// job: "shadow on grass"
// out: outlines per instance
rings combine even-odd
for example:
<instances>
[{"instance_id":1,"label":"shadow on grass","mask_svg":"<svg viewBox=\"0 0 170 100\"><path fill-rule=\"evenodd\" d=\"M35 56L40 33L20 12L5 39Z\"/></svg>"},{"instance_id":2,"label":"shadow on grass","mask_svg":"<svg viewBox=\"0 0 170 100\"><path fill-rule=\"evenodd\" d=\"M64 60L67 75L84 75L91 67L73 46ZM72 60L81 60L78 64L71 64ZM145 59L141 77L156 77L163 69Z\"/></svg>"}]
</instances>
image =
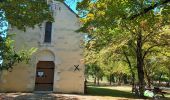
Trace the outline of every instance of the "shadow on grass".
<instances>
[{"instance_id":1,"label":"shadow on grass","mask_svg":"<svg viewBox=\"0 0 170 100\"><path fill-rule=\"evenodd\" d=\"M103 87L95 86L88 86L87 89L87 95L98 96L106 96L117 97L124 98L133 99L131 98L136 99L140 99L140 98L136 96L129 91L128 93L128 91L124 91L112 89L107 88ZM170 100L169 95L167 98L165 95L165 98L161 98L160 100ZM152 98L147 98L150 99ZM146 97L145 99L147 99Z\"/></svg>"},{"instance_id":2,"label":"shadow on grass","mask_svg":"<svg viewBox=\"0 0 170 100\"><path fill-rule=\"evenodd\" d=\"M116 90L102 87L92 86L88 86L87 89L87 95L102 96L108 96L115 97L130 98L139 98L135 96L132 94L132 93L124 91Z\"/></svg>"}]
</instances>

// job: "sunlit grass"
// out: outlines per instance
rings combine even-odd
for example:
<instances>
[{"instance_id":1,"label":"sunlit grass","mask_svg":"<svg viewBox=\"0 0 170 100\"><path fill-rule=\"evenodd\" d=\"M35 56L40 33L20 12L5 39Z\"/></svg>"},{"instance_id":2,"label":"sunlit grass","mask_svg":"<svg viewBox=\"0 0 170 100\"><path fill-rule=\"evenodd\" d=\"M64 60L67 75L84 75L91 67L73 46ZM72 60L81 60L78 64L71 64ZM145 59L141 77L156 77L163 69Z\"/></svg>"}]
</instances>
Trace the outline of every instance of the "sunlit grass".
<instances>
[{"instance_id":1,"label":"sunlit grass","mask_svg":"<svg viewBox=\"0 0 170 100\"><path fill-rule=\"evenodd\" d=\"M101 96L109 96L116 97L131 98L138 98L136 97L130 92L129 88L127 89L126 87L125 90L121 89L119 91L118 87L116 90L113 86L113 88L111 87L104 87L92 86L88 86L87 93L88 95Z\"/></svg>"},{"instance_id":2,"label":"sunlit grass","mask_svg":"<svg viewBox=\"0 0 170 100\"><path fill-rule=\"evenodd\" d=\"M131 98L135 99L139 98L138 97L131 93L131 87L129 86L88 86L87 90L87 94L89 95L98 96L107 96L114 97L127 98L131 99ZM164 100L170 100L170 94L166 94Z\"/></svg>"}]
</instances>

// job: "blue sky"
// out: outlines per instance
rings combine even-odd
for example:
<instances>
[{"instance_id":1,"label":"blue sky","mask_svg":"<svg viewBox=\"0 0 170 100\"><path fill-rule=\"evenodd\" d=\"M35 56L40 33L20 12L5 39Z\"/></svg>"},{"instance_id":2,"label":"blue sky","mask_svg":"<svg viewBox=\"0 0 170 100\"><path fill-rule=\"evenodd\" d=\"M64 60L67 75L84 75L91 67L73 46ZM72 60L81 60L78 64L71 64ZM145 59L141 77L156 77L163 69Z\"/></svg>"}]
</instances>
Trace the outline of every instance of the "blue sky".
<instances>
[{"instance_id":1,"label":"blue sky","mask_svg":"<svg viewBox=\"0 0 170 100\"><path fill-rule=\"evenodd\" d=\"M76 9L77 2L81 0L65 0L65 3L70 6L70 7L74 12L78 13Z\"/></svg>"},{"instance_id":2,"label":"blue sky","mask_svg":"<svg viewBox=\"0 0 170 100\"><path fill-rule=\"evenodd\" d=\"M6 33L8 29L8 21L6 20L5 13L3 10L0 10L0 36L2 37L6 37Z\"/></svg>"}]
</instances>

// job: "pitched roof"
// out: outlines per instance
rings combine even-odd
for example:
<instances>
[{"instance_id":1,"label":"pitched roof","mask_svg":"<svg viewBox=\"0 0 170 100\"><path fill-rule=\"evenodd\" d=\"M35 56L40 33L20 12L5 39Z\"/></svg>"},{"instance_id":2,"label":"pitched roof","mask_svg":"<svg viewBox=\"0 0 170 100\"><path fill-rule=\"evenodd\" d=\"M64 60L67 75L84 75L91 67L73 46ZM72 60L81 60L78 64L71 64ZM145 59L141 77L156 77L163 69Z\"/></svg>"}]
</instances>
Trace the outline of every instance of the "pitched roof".
<instances>
[{"instance_id":1,"label":"pitched roof","mask_svg":"<svg viewBox=\"0 0 170 100\"><path fill-rule=\"evenodd\" d=\"M64 1L63 3L72 13L76 15L76 17L79 17L77 13L70 8L70 6L68 6Z\"/></svg>"}]
</instances>

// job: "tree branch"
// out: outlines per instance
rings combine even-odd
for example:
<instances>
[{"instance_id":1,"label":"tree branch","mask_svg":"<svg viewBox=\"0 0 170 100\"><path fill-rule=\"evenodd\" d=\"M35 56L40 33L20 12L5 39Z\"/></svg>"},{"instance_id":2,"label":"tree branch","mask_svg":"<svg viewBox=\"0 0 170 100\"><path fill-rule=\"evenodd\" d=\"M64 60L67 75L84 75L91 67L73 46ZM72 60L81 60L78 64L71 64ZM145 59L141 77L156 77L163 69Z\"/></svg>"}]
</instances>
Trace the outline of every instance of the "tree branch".
<instances>
[{"instance_id":1,"label":"tree branch","mask_svg":"<svg viewBox=\"0 0 170 100\"><path fill-rule=\"evenodd\" d=\"M128 18L131 20L132 20L137 17L143 15L151 10L152 10L157 7L161 5L166 4L169 2L170 2L170 0L163 0L157 3L152 6L150 6L146 8L144 8L144 10L138 13L133 15L130 17Z\"/></svg>"},{"instance_id":2,"label":"tree branch","mask_svg":"<svg viewBox=\"0 0 170 100\"><path fill-rule=\"evenodd\" d=\"M154 45L150 47L145 51L143 56L142 58L144 61L145 56L149 53L151 49L159 45L156 45L158 44Z\"/></svg>"}]
</instances>

